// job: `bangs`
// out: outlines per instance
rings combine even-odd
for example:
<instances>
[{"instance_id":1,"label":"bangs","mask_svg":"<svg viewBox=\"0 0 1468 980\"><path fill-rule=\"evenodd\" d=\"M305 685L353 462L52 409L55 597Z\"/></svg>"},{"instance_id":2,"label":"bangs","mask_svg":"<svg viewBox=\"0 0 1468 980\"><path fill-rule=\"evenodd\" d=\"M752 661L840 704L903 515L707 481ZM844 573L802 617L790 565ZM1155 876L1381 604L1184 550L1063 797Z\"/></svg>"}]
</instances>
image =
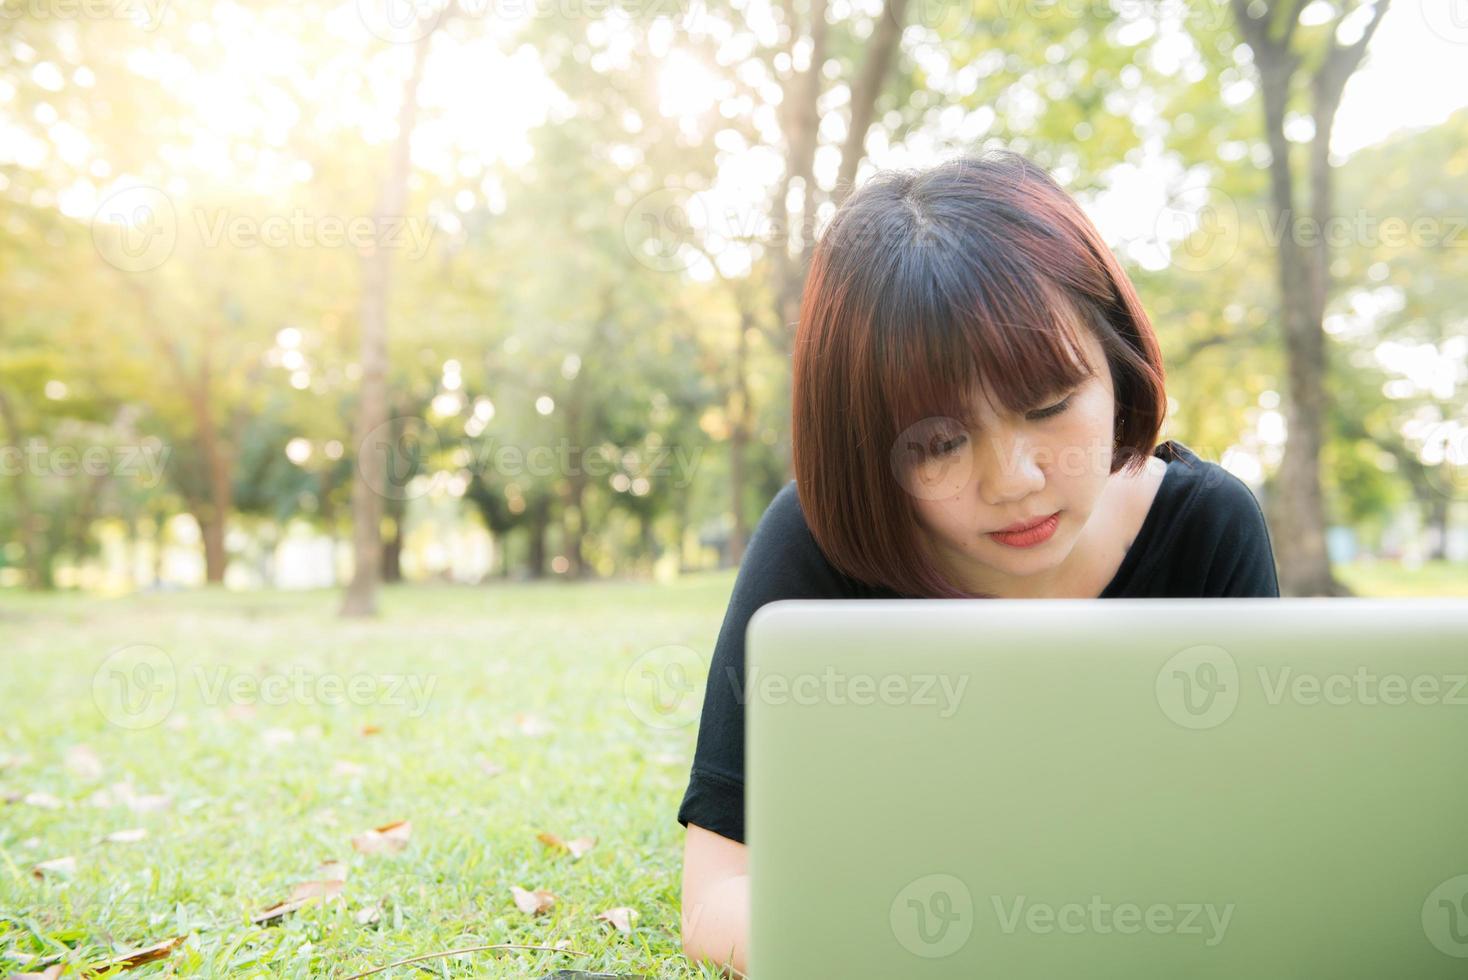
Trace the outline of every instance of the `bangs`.
<instances>
[{"instance_id":1,"label":"bangs","mask_svg":"<svg viewBox=\"0 0 1468 980\"><path fill-rule=\"evenodd\" d=\"M981 399L1018 415L1033 409L1091 376L1080 330L1095 316L1088 301L1067 298L1062 290L1030 268L968 269L958 275L925 275L914 278L927 284L921 294L902 302L901 289L888 292L894 308L877 310L874 324L883 352L877 381L888 411L891 438L922 421L949 418L975 429ZM940 261L937 255L923 255L920 260Z\"/></svg>"},{"instance_id":2,"label":"bangs","mask_svg":"<svg viewBox=\"0 0 1468 980\"><path fill-rule=\"evenodd\" d=\"M1150 457L1167 408L1162 358L1152 326L1129 279L1082 208L1047 175L1020 155L1005 152L978 158L961 158L928 170L884 172L845 199L812 253L792 355L791 455L802 511L821 552L843 575L902 595L952 598L973 597L947 578L929 543L904 465L926 455L943 455L954 424L980 431L986 405L998 415L1018 415L1047 406L1096 372L1108 371L1114 386L1112 473L1128 466L1138 473ZM1094 339L1105 358L1090 362Z\"/></svg>"}]
</instances>

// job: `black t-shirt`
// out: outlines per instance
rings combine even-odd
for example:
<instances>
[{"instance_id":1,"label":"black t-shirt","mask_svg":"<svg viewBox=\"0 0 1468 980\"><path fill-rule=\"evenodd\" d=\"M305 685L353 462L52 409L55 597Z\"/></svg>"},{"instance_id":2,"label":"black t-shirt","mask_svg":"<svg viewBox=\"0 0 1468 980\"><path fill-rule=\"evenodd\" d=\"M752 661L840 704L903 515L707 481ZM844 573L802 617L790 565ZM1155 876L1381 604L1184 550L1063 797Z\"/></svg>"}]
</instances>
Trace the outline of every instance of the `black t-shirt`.
<instances>
[{"instance_id":1,"label":"black t-shirt","mask_svg":"<svg viewBox=\"0 0 1468 980\"><path fill-rule=\"evenodd\" d=\"M710 665L689 784L676 817L681 825L693 823L736 841L744 842L744 708L735 694L745 686L745 626L761 605L781 599L912 598L852 579L833 567L818 547L804 519L793 480L778 492L758 523L741 562ZM1184 445L1172 439L1159 445L1153 453L1169 464L1151 507L1116 573L1098 598L1235 597L1278 597L1279 591L1273 551L1261 508L1247 485L1215 462L1203 460Z\"/></svg>"}]
</instances>

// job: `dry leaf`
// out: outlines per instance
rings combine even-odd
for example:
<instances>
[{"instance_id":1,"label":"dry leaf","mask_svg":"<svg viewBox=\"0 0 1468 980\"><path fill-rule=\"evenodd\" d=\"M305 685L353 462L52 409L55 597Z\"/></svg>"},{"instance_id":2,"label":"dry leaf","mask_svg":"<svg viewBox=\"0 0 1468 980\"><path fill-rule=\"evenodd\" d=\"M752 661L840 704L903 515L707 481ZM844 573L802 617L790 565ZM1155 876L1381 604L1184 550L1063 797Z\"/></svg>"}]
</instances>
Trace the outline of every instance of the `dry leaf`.
<instances>
[{"instance_id":1,"label":"dry leaf","mask_svg":"<svg viewBox=\"0 0 1468 980\"><path fill-rule=\"evenodd\" d=\"M147 836L147 831L143 828L134 828L112 832L101 839L106 843L134 843L144 840Z\"/></svg>"},{"instance_id":2,"label":"dry leaf","mask_svg":"<svg viewBox=\"0 0 1468 980\"><path fill-rule=\"evenodd\" d=\"M511 889L515 903L520 910L528 914L537 915L549 911L557 899L556 895L545 889L537 889L532 892L513 885Z\"/></svg>"},{"instance_id":3,"label":"dry leaf","mask_svg":"<svg viewBox=\"0 0 1468 980\"><path fill-rule=\"evenodd\" d=\"M598 920L609 922L619 933L630 934L631 930L631 920L639 915L636 910L628 907L615 907L599 913L594 917Z\"/></svg>"},{"instance_id":4,"label":"dry leaf","mask_svg":"<svg viewBox=\"0 0 1468 980\"><path fill-rule=\"evenodd\" d=\"M110 787L102 788L95 791L88 797L87 803L93 807L106 808L113 806L127 798L131 798L133 792L130 783L124 782L115 783Z\"/></svg>"},{"instance_id":5,"label":"dry leaf","mask_svg":"<svg viewBox=\"0 0 1468 980\"><path fill-rule=\"evenodd\" d=\"M362 907L355 915L355 921L360 925L371 925L376 923L381 920L382 912L380 906L376 905Z\"/></svg>"},{"instance_id":6,"label":"dry leaf","mask_svg":"<svg viewBox=\"0 0 1468 980\"><path fill-rule=\"evenodd\" d=\"M345 883L343 879L327 879L302 882L296 885L290 894L288 901L299 901L305 899L334 897L342 892Z\"/></svg>"},{"instance_id":7,"label":"dry leaf","mask_svg":"<svg viewBox=\"0 0 1468 980\"><path fill-rule=\"evenodd\" d=\"M399 852L406 848L411 834L411 821L397 821L368 831L350 839L354 849L361 853L370 854Z\"/></svg>"},{"instance_id":8,"label":"dry leaf","mask_svg":"<svg viewBox=\"0 0 1468 980\"><path fill-rule=\"evenodd\" d=\"M53 795L42 792L30 792L23 797L23 803L45 809L59 809L62 805L61 800Z\"/></svg>"},{"instance_id":9,"label":"dry leaf","mask_svg":"<svg viewBox=\"0 0 1468 980\"><path fill-rule=\"evenodd\" d=\"M128 798L125 802L129 809L135 812L150 812L165 809L172 805L172 798L164 793L154 795L139 795Z\"/></svg>"},{"instance_id":10,"label":"dry leaf","mask_svg":"<svg viewBox=\"0 0 1468 980\"><path fill-rule=\"evenodd\" d=\"M43 880L48 877L61 876L68 876L75 873L77 865L75 856L67 856L38 863L32 869L32 876L38 880Z\"/></svg>"},{"instance_id":11,"label":"dry leaf","mask_svg":"<svg viewBox=\"0 0 1468 980\"><path fill-rule=\"evenodd\" d=\"M180 945L184 942L187 936L178 936L154 945L119 955L103 963L87 968L84 974L98 973L116 969L130 970L167 957Z\"/></svg>"},{"instance_id":12,"label":"dry leaf","mask_svg":"<svg viewBox=\"0 0 1468 980\"><path fill-rule=\"evenodd\" d=\"M250 921L255 924L273 923L288 914L316 901L327 901L338 899L344 887L344 881L340 880L305 881L295 886L287 899L266 909Z\"/></svg>"},{"instance_id":13,"label":"dry leaf","mask_svg":"<svg viewBox=\"0 0 1468 980\"><path fill-rule=\"evenodd\" d=\"M536 835L541 842L555 849L569 852L574 859L578 859L595 845L596 838L577 838L567 841L554 834L547 832L541 832Z\"/></svg>"},{"instance_id":14,"label":"dry leaf","mask_svg":"<svg viewBox=\"0 0 1468 980\"><path fill-rule=\"evenodd\" d=\"M100 778L103 772L103 763L89 747L83 744L78 744L67 750L64 757L65 767L75 775L81 778L90 780Z\"/></svg>"},{"instance_id":15,"label":"dry leaf","mask_svg":"<svg viewBox=\"0 0 1468 980\"><path fill-rule=\"evenodd\" d=\"M370 736L379 734L383 730L380 726L373 724L366 724L360 727L360 734L363 736Z\"/></svg>"},{"instance_id":16,"label":"dry leaf","mask_svg":"<svg viewBox=\"0 0 1468 980\"><path fill-rule=\"evenodd\" d=\"M88 802L91 806L105 808L121 803L135 812L149 812L164 809L172 805L171 796L160 794L150 795L138 794L129 781L114 783L111 787L97 790L89 796Z\"/></svg>"}]
</instances>

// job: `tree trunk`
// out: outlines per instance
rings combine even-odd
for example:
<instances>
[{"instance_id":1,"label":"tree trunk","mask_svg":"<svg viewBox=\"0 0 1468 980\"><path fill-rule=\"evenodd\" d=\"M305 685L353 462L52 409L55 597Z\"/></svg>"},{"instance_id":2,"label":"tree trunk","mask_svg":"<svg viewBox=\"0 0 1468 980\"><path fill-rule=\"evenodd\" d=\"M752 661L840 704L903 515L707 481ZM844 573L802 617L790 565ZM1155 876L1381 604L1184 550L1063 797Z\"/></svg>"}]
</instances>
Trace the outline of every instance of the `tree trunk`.
<instances>
[{"instance_id":1,"label":"tree trunk","mask_svg":"<svg viewBox=\"0 0 1468 980\"><path fill-rule=\"evenodd\" d=\"M1289 141L1284 133L1292 82L1302 61L1291 46L1304 0L1290 0L1266 8L1259 16L1250 15L1248 0L1234 0L1235 20L1251 48L1259 75L1270 154L1270 217L1279 234L1276 263L1286 361L1286 445L1279 472L1271 522L1277 533L1274 543L1282 594L1293 596L1348 595L1352 592L1332 575L1325 536L1325 511L1320 475L1321 455L1328 404L1326 389L1327 359L1323 316L1330 289L1328 245L1321 230L1327 227L1333 212L1329 141L1344 84L1356 67L1390 0L1378 0L1372 23L1358 42L1343 48L1335 45L1334 25L1324 60L1312 79L1314 135L1310 150L1311 213L1302 216L1295 204ZM1309 231L1308 245L1302 243L1301 231Z\"/></svg>"},{"instance_id":2,"label":"tree trunk","mask_svg":"<svg viewBox=\"0 0 1468 980\"><path fill-rule=\"evenodd\" d=\"M563 502L562 524L565 532L565 549L569 563L568 576L578 578L586 576L588 571L584 557L583 542L588 523L585 516L585 494L590 481L585 466L586 449L596 436L598 407L593 400L588 411L590 376L585 370L575 376L566 402L564 430L572 442L567 460L566 493ZM614 286L602 288L596 315L582 360L586 363L597 363L603 356L609 341L608 334L616 314ZM592 424L587 424L589 414Z\"/></svg>"},{"instance_id":3,"label":"tree trunk","mask_svg":"<svg viewBox=\"0 0 1468 980\"><path fill-rule=\"evenodd\" d=\"M567 576L580 579L586 573L583 549L583 537L586 531L584 512L585 494L588 480L584 469L583 390L581 384L576 384L566 405L566 430L571 440L567 460L569 472L565 474L565 488L561 514L561 523L568 565Z\"/></svg>"},{"instance_id":4,"label":"tree trunk","mask_svg":"<svg viewBox=\"0 0 1468 980\"><path fill-rule=\"evenodd\" d=\"M505 531L495 535L494 540L495 546L498 553L499 563L498 577L502 580L509 580L511 571L511 564L509 550L509 532Z\"/></svg>"},{"instance_id":5,"label":"tree trunk","mask_svg":"<svg viewBox=\"0 0 1468 980\"><path fill-rule=\"evenodd\" d=\"M137 510L129 508L125 518L126 534L125 554L126 558L126 580L129 591L136 591L139 587L139 581L137 572L141 551L141 542L139 534L139 523Z\"/></svg>"},{"instance_id":6,"label":"tree trunk","mask_svg":"<svg viewBox=\"0 0 1468 980\"><path fill-rule=\"evenodd\" d=\"M163 513L154 513L153 545L153 587L158 588L164 584L164 556L167 519Z\"/></svg>"},{"instance_id":7,"label":"tree trunk","mask_svg":"<svg viewBox=\"0 0 1468 980\"><path fill-rule=\"evenodd\" d=\"M658 556L655 552L657 547L653 532L653 518L651 514L643 514L639 522L639 538L641 552L646 562L649 575L655 573Z\"/></svg>"},{"instance_id":8,"label":"tree trunk","mask_svg":"<svg viewBox=\"0 0 1468 980\"><path fill-rule=\"evenodd\" d=\"M528 572L530 579L543 579L546 575L546 560L547 554L546 537L549 526L549 497L537 495L529 505L528 531L529 535Z\"/></svg>"},{"instance_id":9,"label":"tree trunk","mask_svg":"<svg viewBox=\"0 0 1468 980\"><path fill-rule=\"evenodd\" d=\"M33 590L48 589L53 586L49 557L42 542L41 517L33 508L29 493L29 483L25 465L11 478L12 496L17 522L17 535L24 552L23 574L26 587ZM0 422L4 423L8 445L23 447L23 436L18 418L13 405L4 392L0 389Z\"/></svg>"},{"instance_id":10,"label":"tree trunk","mask_svg":"<svg viewBox=\"0 0 1468 980\"><path fill-rule=\"evenodd\" d=\"M826 0L812 0L810 29L811 59L807 70L792 77L785 86L783 127L787 146L786 170L771 206L772 226L788 233L768 250L774 261L775 348L783 355L790 354L815 236L815 216L819 200L813 172L820 119L817 107L822 88L821 68L827 56ZM865 138L875 114L875 103L886 82L905 21L907 0L887 0L877 21L862 72L853 87L851 112L833 197L838 204L848 195L864 151ZM790 427L782 426L777 437L776 450L786 481L794 477ZM788 408L790 404L790 377L786 371L775 401ZM790 191L796 179L800 181L799 205L793 221L787 205ZM786 0L784 6L793 41L798 35L792 0ZM798 249L792 254L790 232L798 229Z\"/></svg>"},{"instance_id":11,"label":"tree trunk","mask_svg":"<svg viewBox=\"0 0 1468 980\"><path fill-rule=\"evenodd\" d=\"M361 385L355 431L357 466L352 492L354 571L340 611L343 616L374 616L382 552L381 524L382 504L380 493L387 492L385 455L368 447L376 432L387 420L386 374L387 370L388 303L392 255L385 248L375 247L368 251L362 262L363 281L360 320ZM411 72L403 87L396 140L375 211L375 227L382 229L404 213L410 167L409 149L417 112L417 95L432 33L429 29L415 45ZM390 492L401 493L404 488L392 488Z\"/></svg>"},{"instance_id":12,"label":"tree trunk","mask_svg":"<svg viewBox=\"0 0 1468 980\"><path fill-rule=\"evenodd\" d=\"M200 450L206 469L208 499L199 502L193 514L200 525L205 546L206 584L223 584L228 558L225 545L227 523L233 508L232 489L234 462L232 451L224 446L211 408L212 374L211 353L206 339L199 363L198 383L189 390L189 400L192 407Z\"/></svg>"},{"instance_id":13,"label":"tree trunk","mask_svg":"<svg viewBox=\"0 0 1468 980\"><path fill-rule=\"evenodd\" d=\"M847 135L841 159L837 182L832 199L839 206L854 188L855 176L865 152L865 138L875 117L875 104L888 75L905 24L907 0L887 0L884 16L878 18L862 71L852 90L852 105Z\"/></svg>"},{"instance_id":14,"label":"tree trunk","mask_svg":"<svg viewBox=\"0 0 1468 980\"><path fill-rule=\"evenodd\" d=\"M401 498L401 494L392 494L387 497L386 506L387 515L391 521L391 533L384 543L382 551L381 578L384 583L397 583L402 581L401 564L401 554L403 542L403 526L405 518L406 502Z\"/></svg>"},{"instance_id":15,"label":"tree trunk","mask_svg":"<svg viewBox=\"0 0 1468 980\"><path fill-rule=\"evenodd\" d=\"M1447 556L1448 522L1450 499L1445 493L1431 493L1426 502L1428 540L1427 559L1437 561L1446 560Z\"/></svg>"},{"instance_id":16,"label":"tree trunk","mask_svg":"<svg viewBox=\"0 0 1468 980\"><path fill-rule=\"evenodd\" d=\"M329 543L329 587L337 586L337 558L338 552L337 509L331 498L331 493L334 487L332 471L328 469L321 474L318 486L318 517L321 528L327 536Z\"/></svg>"},{"instance_id":17,"label":"tree trunk","mask_svg":"<svg viewBox=\"0 0 1468 980\"><path fill-rule=\"evenodd\" d=\"M206 578L206 584L220 584L223 580L224 570L227 563L224 540L225 536L225 527L213 503L209 501L195 501L190 508L190 512L198 524L204 549Z\"/></svg>"},{"instance_id":18,"label":"tree trunk","mask_svg":"<svg viewBox=\"0 0 1468 980\"><path fill-rule=\"evenodd\" d=\"M91 474L85 479L79 492L79 501L72 519L66 527L65 546L74 556L79 567L88 550L92 527L103 504L103 497L112 479L108 472ZM129 408L119 410L112 423L113 430L125 438L132 438Z\"/></svg>"},{"instance_id":19,"label":"tree trunk","mask_svg":"<svg viewBox=\"0 0 1468 980\"><path fill-rule=\"evenodd\" d=\"M569 480L570 488L567 498L567 504L562 510L561 523L568 565L567 578L584 578L586 574L583 546L584 525L582 521L581 499L584 493L585 480Z\"/></svg>"}]
</instances>

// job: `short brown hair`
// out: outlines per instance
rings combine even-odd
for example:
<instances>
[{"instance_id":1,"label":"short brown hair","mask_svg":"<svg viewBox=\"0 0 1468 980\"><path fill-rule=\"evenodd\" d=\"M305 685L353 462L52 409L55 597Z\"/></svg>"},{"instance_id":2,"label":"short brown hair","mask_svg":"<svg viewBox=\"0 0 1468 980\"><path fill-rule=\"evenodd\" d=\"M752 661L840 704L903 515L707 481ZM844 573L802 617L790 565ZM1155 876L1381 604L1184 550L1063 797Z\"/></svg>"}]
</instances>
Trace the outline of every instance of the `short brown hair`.
<instances>
[{"instance_id":1,"label":"short brown hair","mask_svg":"<svg viewBox=\"0 0 1468 980\"><path fill-rule=\"evenodd\" d=\"M887 170L873 177L844 202L815 246L802 300L793 357L792 450L798 497L808 525L821 550L838 569L857 580L915 597L979 598L952 585L923 548L914 503L890 466L889 447L915 422L936 417L972 419L971 393L981 384L1012 412L1023 412L1086 376L1077 327L1086 323L1106 352L1117 404L1116 441L1109 471L1141 470L1153 452L1166 410L1163 364L1155 333L1127 275L1081 207L1047 174L1020 154L1004 151L956 159L928 170Z\"/></svg>"}]
</instances>

